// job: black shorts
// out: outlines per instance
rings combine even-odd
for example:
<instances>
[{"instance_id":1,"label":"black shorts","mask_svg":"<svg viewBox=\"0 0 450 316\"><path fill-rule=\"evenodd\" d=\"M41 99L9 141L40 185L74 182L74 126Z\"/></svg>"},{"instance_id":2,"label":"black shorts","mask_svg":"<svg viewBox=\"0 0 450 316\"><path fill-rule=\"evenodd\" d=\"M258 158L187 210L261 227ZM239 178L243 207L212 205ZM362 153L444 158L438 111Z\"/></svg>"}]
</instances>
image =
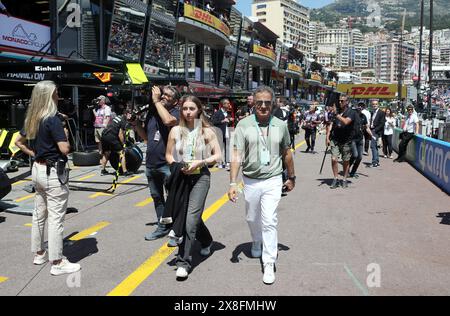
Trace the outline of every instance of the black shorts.
<instances>
[{"instance_id":1,"label":"black shorts","mask_svg":"<svg viewBox=\"0 0 450 316\"><path fill-rule=\"evenodd\" d=\"M111 133L103 133L101 139L102 151L110 151L119 152L123 150L123 146L117 136Z\"/></svg>"}]
</instances>

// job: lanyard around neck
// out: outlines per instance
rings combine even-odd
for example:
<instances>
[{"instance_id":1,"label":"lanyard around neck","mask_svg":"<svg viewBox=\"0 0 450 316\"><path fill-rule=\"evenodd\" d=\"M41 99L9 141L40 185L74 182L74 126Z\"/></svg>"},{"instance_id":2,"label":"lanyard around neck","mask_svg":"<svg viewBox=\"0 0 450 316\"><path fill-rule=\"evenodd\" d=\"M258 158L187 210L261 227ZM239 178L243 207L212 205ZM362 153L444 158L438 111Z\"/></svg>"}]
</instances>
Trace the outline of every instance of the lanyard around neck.
<instances>
[{"instance_id":1,"label":"lanyard around neck","mask_svg":"<svg viewBox=\"0 0 450 316\"><path fill-rule=\"evenodd\" d=\"M255 125L259 133L259 135L263 144L263 145L267 150L268 148L267 142L266 140L264 136L263 137L263 132L260 126L259 125L256 115L255 116L255 121L256 125ZM267 140L269 140L270 131L270 127L272 118L272 115L269 120L269 122L267 128Z\"/></svg>"}]
</instances>

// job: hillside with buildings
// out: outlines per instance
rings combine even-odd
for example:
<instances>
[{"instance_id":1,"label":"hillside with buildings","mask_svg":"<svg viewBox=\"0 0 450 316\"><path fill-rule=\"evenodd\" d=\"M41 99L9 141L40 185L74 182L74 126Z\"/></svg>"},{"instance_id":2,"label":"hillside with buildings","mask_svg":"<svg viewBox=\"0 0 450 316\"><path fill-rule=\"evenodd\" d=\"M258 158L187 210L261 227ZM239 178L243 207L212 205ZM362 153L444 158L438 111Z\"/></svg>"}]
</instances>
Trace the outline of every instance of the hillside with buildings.
<instances>
[{"instance_id":1,"label":"hillside with buildings","mask_svg":"<svg viewBox=\"0 0 450 316\"><path fill-rule=\"evenodd\" d=\"M311 20L314 21L324 22L327 26L332 26L343 20L359 29L364 33L381 29L392 30L398 30L401 25L401 16L406 9L406 17L405 26L407 30L420 25L420 2L416 0L337 0L333 3L320 9L315 9L311 10ZM450 15L448 8L450 4L450 0L434 0L434 18L433 22L436 29L441 29L450 28ZM429 2L426 0L425 9L425 19L426 25L429 25Z\"/></svg>"}]
</instances>

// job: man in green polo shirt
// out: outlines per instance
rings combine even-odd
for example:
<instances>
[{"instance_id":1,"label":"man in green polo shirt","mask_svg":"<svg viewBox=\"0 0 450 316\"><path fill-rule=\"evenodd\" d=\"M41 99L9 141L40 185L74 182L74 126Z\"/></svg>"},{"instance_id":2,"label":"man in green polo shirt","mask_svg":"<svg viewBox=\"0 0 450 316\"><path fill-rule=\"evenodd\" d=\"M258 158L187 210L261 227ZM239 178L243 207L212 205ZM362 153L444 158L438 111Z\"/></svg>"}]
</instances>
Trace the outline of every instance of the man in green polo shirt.
<instances>
[{"instance_id":1,"label":"man in green polo shirt","mask_svg":"<svg viewBox=\"0 0 450 316\"><path fill-rule=\"evenodd\" d=\"M232 202L236 202L238 194L237 179L241 163L243 171L244 193L246 204L246 217L253 241L251 252L253 257L262 257L264 268L263 283L272 284L275 280L274 268L278 249L277 226L277 209L281 196L283 185L287 191L292 191L295 186L295 173L292 153L290 149L290 136L286 123L271 115L275 96L272 88L261 86L254 93L255 114L251 115L240 121L235 130L232 147L233 149L230 176L230 188L227 196ZM282 176L283 168L283 160L288 171L288 180L283 184Z\"/></svg>"}]
</instances>

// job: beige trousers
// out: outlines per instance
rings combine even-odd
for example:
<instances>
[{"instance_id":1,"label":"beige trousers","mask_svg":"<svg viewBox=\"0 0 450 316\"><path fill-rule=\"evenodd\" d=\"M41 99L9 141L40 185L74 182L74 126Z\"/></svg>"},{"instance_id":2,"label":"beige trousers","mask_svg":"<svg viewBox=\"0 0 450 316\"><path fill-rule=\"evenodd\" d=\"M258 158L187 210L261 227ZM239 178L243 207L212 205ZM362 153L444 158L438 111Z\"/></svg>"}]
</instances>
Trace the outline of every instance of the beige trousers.
<instances>
[{"instance_id":1,"label":"beige trousers","mask_svg":"<svg viewBox=\"0 0 450 316\"><path fill-rule=\"evenodd\" d=\"M33 253L40 251L45 249L44 244L44 235L45 223L48 218L48 246L49 260L54 261L62 259L63 255L63 236L64 228L63 224L67 207L69 192L68 186L60 183L58 179L56 168L51 168L51 172L48 177L46 172L47 167L38 163L34 163L32 171L32 180L35 186L36 191L35 202L35 208L33 212L31 249Z\"/></svg>"}]
</instances>

